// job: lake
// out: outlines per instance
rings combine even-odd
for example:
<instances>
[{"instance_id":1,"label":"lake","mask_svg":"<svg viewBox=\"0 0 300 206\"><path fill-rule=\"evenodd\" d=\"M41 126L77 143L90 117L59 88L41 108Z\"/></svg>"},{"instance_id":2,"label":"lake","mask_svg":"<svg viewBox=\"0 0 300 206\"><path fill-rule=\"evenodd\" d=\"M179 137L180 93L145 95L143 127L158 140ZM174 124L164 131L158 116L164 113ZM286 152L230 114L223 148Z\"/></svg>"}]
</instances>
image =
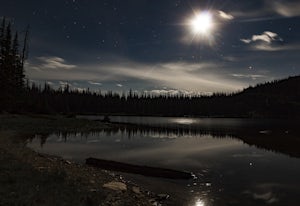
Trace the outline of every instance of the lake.
<instances>
[{"instance_id":1,"label":"lake","mask_svg":"<svg viewBox=\"0 0 300 206\"><path fill-rule=\"evenodd\" d=\"M151 191L170 195L169 204L174 205L200 206L219 205L297 205L300 201L300 135L298 123L293 121L273 120L233 119L211 118L183 118L161 117L136 117L116 116L110 118L112 122L123 123L111 129L106 129L92 133L55 133L44 136L35 136L29 141L28 146L39 152L61 156L66 159L84 163L86 158L91 157L128 163L173 169L191 172L196 176L189 180L175 180L163 178L146 177L141 175L128 174L122 173L125 178ZM104 118L100 116L80 116L77 118L87 118L95 120Z\"/></svg>"}]
</instances>

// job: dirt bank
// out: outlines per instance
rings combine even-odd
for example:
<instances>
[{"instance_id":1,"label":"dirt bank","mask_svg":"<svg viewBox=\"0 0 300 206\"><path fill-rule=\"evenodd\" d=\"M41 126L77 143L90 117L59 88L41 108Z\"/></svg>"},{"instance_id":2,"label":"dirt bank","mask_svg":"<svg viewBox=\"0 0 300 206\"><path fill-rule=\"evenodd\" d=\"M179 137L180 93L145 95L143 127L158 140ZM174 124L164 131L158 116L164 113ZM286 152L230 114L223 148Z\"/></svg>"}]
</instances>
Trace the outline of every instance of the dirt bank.
<instances>
[{"instance_id":1,"label":"dirt bank","mask_svg":"<svg viewBox=\"0 0 300 206\"><path fill-rule=\"evenodd\" d=\"M58 157L40 154L31 150L25 146L27 138L37 133L45 134L55 131L78 132L91 131L110 126L99 122L91 122L87 120L78 120L70 118L59 117L37 116L33 117L14 115L1 115L0 121L0 205L103 205L152 205L150 202L151 197L138 187L127 182L111 172L96 169L64 160Z\"/></svg>"}]
</instances>

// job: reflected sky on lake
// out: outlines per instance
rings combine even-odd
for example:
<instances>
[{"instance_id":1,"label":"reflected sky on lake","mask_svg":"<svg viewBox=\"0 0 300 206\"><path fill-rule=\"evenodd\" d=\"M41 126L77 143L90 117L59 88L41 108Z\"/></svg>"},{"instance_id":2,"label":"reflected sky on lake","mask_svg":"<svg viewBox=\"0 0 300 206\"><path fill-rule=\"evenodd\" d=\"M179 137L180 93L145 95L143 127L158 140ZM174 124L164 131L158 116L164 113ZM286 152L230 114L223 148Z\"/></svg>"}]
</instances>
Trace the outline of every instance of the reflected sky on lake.
<instances>
[{"instance_id":1,"label":"reflected sky on lake","mask_svg":"<svg viewBox=\"0 0 300 206\"><path fill-rule=\"evenodd\" d=\"M244 147L241 141L230 138L213 138L209 135L199 136L190 136L180 137L174 134L169 134L170 136L158 134L152 134L148 136L139 136L139 135L128 138L126 133L122 135L121 133L109 136L105 132L95 135L88 135L87 137L83 137L79 134L71 136L66 139L64 137L51 134L41 149L45 153L52 152L66 158L71 158L77 161L84 161L84 159L91 156L104 159L113 160L131 163L145 163L151 166L158 166L171 167L175 169L192 169L199 165L199 167L219 155L225 154L231 151L235 151ZM40 146L40 139L35 139L31 145Z\"/></svg>"},{"instance_id":2,"label":"reflected sky on lake","mask_svg":"<svg viewBox=\"0 0 300 206\"><path fill-rule=\"evenodd\" d=\"M152 118L144 120L140 118L135 120L149 124L153 120L155 126L139 127L122 126L109 130L105 130L90 134L75 133L71 134L51 134L43 141L37 136L30 141L28 146L40 152L58 155L71 160L82 162L89 157L111 160L135 164L167 168L191 172L196 176L192 179L184 181L145 177L139 175L123 174L129 179L150 190L160 193L166 193L171 195L171 205L225 205L258 205L293 205L300 200L300 191L298 187L300 180L300 163L297 152L292 152L294 147L299 148L299 141L295 132L290 128L269 127L265 125L250 128L248 120L228 120L217 119L215 128L212 119L206 120L190 118ZM176 125L195 125L192 127L170 127L172 123ZM259 133L263 130L271 130L271 133ZM164 124L170 126L157 127ZM287 129L292 132L286 134ZM290 141L290 144L281 140ZM200 124L199 129L194 129Z\"/></svg>"},{"instance_id":3,"label":"reflected sky on lake","mask_svg":"<svg viewBox=\"0 0 300 206\"><path fill-rule=\"evenodd\" d=\"M204 200L203 202L201 199L197 199L195 203L195 206L205 206Z\"/></svg>"},{"instance_id":4,"label":"reflected sky on lake","mask_svg":"<svg viewBox=\"0 0 300 206\"><path fill-rule=\"evenodd\" d=\"M173 121L172 122L176 124L179 124L190 125L197 122L197 121L196 119L188 118L173 118Z\"/></svg>"}]
</instances>

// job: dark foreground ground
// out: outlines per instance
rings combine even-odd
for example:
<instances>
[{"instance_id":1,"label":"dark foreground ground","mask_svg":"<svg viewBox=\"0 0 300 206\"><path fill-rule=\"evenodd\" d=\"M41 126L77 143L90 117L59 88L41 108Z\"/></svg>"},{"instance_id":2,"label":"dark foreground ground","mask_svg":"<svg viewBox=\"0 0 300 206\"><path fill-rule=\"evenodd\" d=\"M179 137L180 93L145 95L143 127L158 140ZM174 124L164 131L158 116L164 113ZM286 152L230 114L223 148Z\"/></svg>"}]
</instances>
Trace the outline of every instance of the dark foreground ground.
<instances>
[{"instance_id":1,"label":"dark foreground ground","mask_svg":"<svg viewBox=\"0 0 300 206\"><path fill-rule=\"evenodd\" d=\"M78 120L74 118L39 116L0 115L0 205L79 205L120 205L124 206L141 205L154 205L158 203L153 201L153 195L134 185L125 181L119 176L111 172L97 169L67 161L57 157L36 153L25 146L27 138L31 137L36 134L43 135L53 132L74 132L95 131L100 128L111 126L100 122L93 122L86 120Z\"/></svg>"}]
</instances>

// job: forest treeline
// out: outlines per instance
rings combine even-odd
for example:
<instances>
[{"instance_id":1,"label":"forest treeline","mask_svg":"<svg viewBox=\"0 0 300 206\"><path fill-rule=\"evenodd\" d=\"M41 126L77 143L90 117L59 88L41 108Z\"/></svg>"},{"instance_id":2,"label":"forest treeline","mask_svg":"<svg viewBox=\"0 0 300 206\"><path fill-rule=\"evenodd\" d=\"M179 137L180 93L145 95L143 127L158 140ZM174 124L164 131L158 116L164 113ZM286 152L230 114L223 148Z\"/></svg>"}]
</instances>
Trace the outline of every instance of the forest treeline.
<instances>
[{"instance_id":1,"label":"forest treeline","mask_svg":"<svg viewBox=\"0 0 300 206\"><path fill-rule=\"evenodd\" d=\"M131 115L162 116L195 116L218 117L292 117L300 118L300 76L295 76L287 79L270 82L245 89L241 92L229 94L216 94L208 96L163 95L139 94L130 91L127 95L121 95L117 93L109 92L104 94L88 91L71 90L67 84L64 88L56 90L52 88L47 84L43 86L38 86L34 84L27 90L27 95L30 99L25 108L25 111L33 113L51 113L84 114L108 114Z\"/></svg>"},{"instance_id":2,"label":"forest treeline","mask_svg":"<svg viewBox=\"0 0 300 206\"><path fill-rule=\"evenodd\" d=\"M3 19L0 29L0 78L1 86L0 111L12 113L75 114L103 114L165 116L199 116L222 117L287 117L300 118L300 76L291 77L287 79L270 82L247 88L240 92L229 94L223 94L221 93L208 96L162 95L138 94L130 91L126 94L121 95L117 93L109 92L104 94L87 90L83 91L75 90L71 90L69 84L62 88L54 89L47 83L43 85L30 84L26 81L24 73L24 62L27 57L28 28L24 34L21 42L17 32L13 34L11 30L11 24Z\"/></svg>"}]
</instances>

